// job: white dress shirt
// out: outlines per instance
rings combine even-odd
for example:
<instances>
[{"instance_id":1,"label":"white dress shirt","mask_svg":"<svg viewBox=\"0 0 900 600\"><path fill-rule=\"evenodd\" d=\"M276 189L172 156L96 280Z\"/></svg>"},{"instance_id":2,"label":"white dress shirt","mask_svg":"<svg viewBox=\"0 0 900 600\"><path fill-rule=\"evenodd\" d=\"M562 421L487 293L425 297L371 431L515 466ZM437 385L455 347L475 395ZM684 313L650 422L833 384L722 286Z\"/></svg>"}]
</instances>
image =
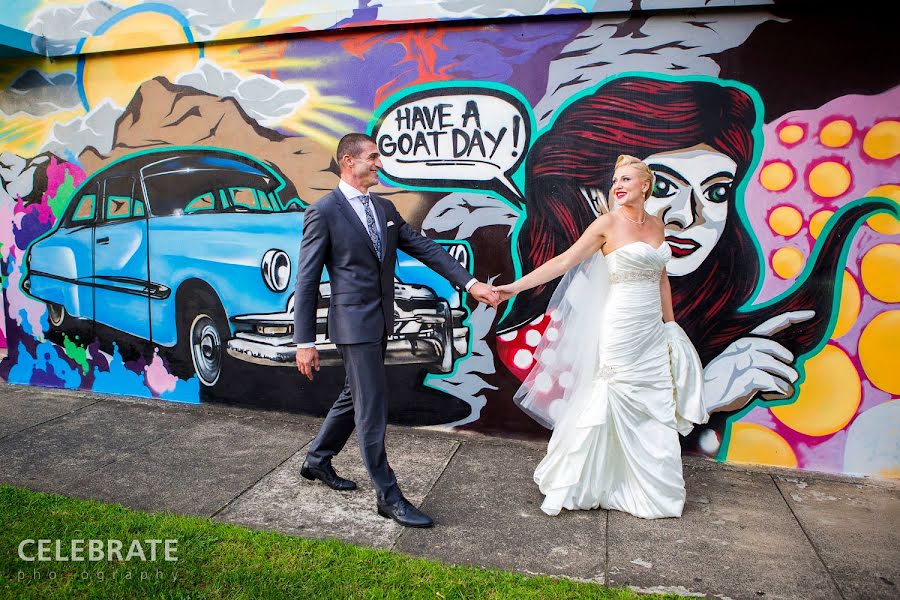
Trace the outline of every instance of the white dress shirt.
<instances>
[{"instance_id":1,"label":"white dress shirt","mask_svg":"<svg viewBox=\"0 0 900 600\"><path fill-rule=\"evenodd\" d=\"M341 179L338 186L339 189L344 195L362 223L364 228L368 231L367 220L363 203L361 197L366 195ZM375 226L381 236L384 241L384 236L374 208L370 200L370 209L375 219ZM314 347L314 342L309 342L305 343L298 343L296 348L307 348ZM465 284L465 290L467 291L478 281L475 277Z\"/></svg>"},{"instance_id":2,"label":"white dress shirt","mask_svg":"<svg viewBox=\"0 0 900 600\"><path fill-rule=\"evenodd\" d=\"M361 221L365 229L368 231L367 220L365 213L365 208L362 201L362 196L366 195L341 179L338 188L342 192ZM370 200L370 209L375 220L375 227L383 241L384 236L380 226L375 209Z\"/></svg>"}]
</instances>

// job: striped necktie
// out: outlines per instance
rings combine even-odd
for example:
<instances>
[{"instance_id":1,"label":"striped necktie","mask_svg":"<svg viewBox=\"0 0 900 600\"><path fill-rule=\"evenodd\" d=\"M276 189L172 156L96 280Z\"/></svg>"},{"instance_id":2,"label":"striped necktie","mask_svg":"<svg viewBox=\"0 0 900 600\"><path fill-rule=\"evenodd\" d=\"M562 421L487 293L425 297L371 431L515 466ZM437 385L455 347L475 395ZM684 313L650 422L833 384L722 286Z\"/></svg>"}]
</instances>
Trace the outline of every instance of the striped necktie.
<instances>
[{"instance_id":1,"label":"striped necktie","mask_svg":"<svg viewBox=\"0 0 900 600\"><path fill-rule=\"evenodd\" d=\"M366 228L375 248L379 260L383 260L382 240L377 228L374 216L370 206L370 199L368 195L364 195L359 197L364 207L366 219Z\"/></svg>"}]
</instances>

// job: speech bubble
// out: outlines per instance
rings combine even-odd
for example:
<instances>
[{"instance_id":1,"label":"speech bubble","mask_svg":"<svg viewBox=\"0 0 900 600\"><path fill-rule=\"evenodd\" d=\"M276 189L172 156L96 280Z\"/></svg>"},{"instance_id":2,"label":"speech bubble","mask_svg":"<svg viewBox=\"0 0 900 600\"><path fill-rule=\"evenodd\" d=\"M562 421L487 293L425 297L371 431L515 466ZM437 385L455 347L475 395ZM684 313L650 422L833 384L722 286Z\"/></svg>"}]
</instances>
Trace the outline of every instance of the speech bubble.
<instances>
[{"instance_id":1,"label":"speech bubble","mask_svg":"<svg viewBox=\"0 0 900 600\"><path fill-rule=\"evenodd\" d=\"M381 156L384 174L397 183L416 187L450 189L462 188L494 191L507 198L522 199L522 194L511 179L523 160L530 143L532 124L530 109L517 96L499 89L474 85L455 85L414 91L399 98L377 113L370 132L375 139Z\"/></svg>"}]
</instances>

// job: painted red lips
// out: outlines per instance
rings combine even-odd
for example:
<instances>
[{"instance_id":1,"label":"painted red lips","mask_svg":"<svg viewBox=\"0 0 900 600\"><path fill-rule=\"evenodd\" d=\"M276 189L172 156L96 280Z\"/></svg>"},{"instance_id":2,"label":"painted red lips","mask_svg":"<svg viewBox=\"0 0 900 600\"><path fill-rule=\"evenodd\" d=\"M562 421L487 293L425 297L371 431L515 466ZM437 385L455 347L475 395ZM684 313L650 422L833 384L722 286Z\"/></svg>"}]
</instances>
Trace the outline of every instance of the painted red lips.
<instances>
[{"instance_id":1,"label":"painted red lips","mask_svg":"<svg viewBox=\"0 0 900 600\"><path fill-rule=\"evenodd\" d=\"M699 248L700 244L693 240L680 238L675 236L666 236L666 241L669 245L672 252L673 257L678 258L689 256Z\"/></svg>"}]
</instances>

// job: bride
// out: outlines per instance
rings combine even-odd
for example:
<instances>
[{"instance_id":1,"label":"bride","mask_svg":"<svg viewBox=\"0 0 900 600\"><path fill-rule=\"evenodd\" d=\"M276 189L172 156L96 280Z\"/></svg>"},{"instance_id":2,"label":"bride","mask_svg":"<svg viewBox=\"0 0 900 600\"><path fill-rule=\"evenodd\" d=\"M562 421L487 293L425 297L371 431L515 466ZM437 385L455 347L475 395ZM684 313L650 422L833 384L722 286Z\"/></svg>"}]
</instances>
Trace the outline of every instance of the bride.
<instances>
[{"instance_id":1,"label":"bride","mask_svg":"<svg viewBox=\"0 0 900 600\"><path fill-rule=\"evenodd\" d=\"M546 454L533 476L545 498L542 511L555 516L563 509L617 509L643 518L680 517L683 511L685 492L678 435L687 435L695 423L706 423L708 416L701 397L702 368L698 355L683 330L674 322L671 293L665 266L671 256L661 219L644 212L644 203L653 190L653 174L644 162L624 154L617 159L610 196L616 208L594 220L582 236L567 250L511 284L495 287L502 300L565 275L551 301L551 322L535 352L536 365L515 396L517 404L540 423L554 430Z\"/></svg>"}]
</instances>

